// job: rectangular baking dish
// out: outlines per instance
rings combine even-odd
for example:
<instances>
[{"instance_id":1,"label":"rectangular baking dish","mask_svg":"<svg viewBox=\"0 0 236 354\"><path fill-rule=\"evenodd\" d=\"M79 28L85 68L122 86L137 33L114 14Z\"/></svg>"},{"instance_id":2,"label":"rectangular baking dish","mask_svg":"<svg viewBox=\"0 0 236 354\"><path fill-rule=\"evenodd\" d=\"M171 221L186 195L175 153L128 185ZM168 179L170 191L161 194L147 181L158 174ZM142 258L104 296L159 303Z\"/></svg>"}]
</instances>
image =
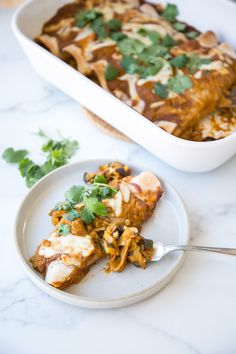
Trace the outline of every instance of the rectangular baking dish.
<instances>
[{"instance_id":1,"label":"rectangular baking dish","mask_svg":"<svg viewBox=\"0 0 236 354\"><path fill-rule=\"evenodd\" d=\"M33 38L40 33L43 25L48 19L56 13L57 9L71 0L30 0L22 4L13 16L12 25L15 35L36 71L47 80L74 99L139 144L156 156L170 165L181 170L191 172L202 172L211 170L221 165L236 153L236 133L218 141L208 142L191 142L171 135L155 125L133 109L93 82L34 42ZM214 30L218 35L220 39L228 42L236 48L235 22L236 5L228 0L174 0L181 13L180 18L204 31L210 29Z\"/></svg>"}]
</instances>

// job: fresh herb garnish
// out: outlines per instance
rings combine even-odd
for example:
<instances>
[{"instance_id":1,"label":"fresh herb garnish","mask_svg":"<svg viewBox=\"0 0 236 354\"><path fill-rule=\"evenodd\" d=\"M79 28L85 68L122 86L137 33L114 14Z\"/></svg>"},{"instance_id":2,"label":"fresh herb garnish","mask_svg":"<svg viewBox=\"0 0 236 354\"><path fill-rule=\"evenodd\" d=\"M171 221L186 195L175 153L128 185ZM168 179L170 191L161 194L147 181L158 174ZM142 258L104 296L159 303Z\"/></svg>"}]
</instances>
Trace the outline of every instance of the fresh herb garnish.
<instances>
[{"instance_id":1,"label":"fresh herb garnish","mask_svg":"<svg viewBox=\"0 0 236 354\"><path fill-rule=\"evenodd\" d=\"M63 218L69 221L72 221L76 219L80 218L80 213L75 209L71 209L69 212L64 215L63 214Z\"/></svg>"},{"instance_id":2,"label":"fresh herb garnish","mask_svg":"<svg viewBox=\"0 0 236 354\"><path fill-rule=\"evenodd\" d=\"M118 46L120 50L120 51L124 56L128 56L136 54L141 54L145 47L144 43L143 43L137 39L127 38L125 39L124 39L119 42L118 41Z\"/></svg>"},{"instance_id":3,"label":"fresh herb garnish","mask_svg":"<svg viewBox=\"0 0 236 354\"><path fill-rule=\"evenodd\" d=\"M180 55L176 57L171 60L170 59L170 64L175 67L181 68L185 67L188 62L188 58L185 54L181 54L183 55Z\"/></svg>"},{"instance_id":4,"label":"fresh herb garnish","mask_svg":"<svg viewBox=\"0 0 236 354\"><path fill-rule=\"evenodd\" d=\"M82 186L72 186L66 193L65 195L66 199L69 203L79 203L81 201L82 195L84 191L84 187Z\"/></svg>"},{"instance_id":5,"label":"fresh herb garnish","mask_svg":"<svg viewBox=\"0 0 236 354\"><path fill-rule=\"evenodd\" d=\"M120 30L122 26L122 24L121 20L117 19L111 19L107 24L109 29L112 31L116 31L116 32Z\"/></svg>"},{"instance_id":6,"label":"fresh herb garnish","mask_svg":"<svg viewBox=\"0 0 236 354\"><path fill-rule=\"evenodd\" d=\"M154 44L150 46L145 48L143 52L139 55L139 59L145 63L146 64L155 64L157 57L163 57L165 58L168 51L168 48L164 47L164 46L156 44L155 46Z\"/></svg>"},{"instance_id":7,"label":"fresh herb garnish","mask_svg":"<svg viewBox=\"0 0 236 354\"><path fill-rule=\"evenodd\" d=\"M186 30L187 26L185 23L180 22L176 22L173 24L173 28L180 32L182 32Z\"/></svg>"},{"instance_id":8,"label":"fresh herb garnish","mask_svg":"<svg viewBox=\"0 0 236 354\"><path fill-rule=\"evenodd\" d=\"M69 159L74 155L78 148L78 142L68 139L57 140L53 140L46 136L45 133L40 130L37 134L47 140L45 144L41 148L45 155L46 161L41 165L36 164L36 163L27 157L29 151L25 150L20 150L16 151L12 148L7 148L3 153L1 157L7 161L5 162L18 164L18 167L22 176L25 180L26 186L30 188L40 179L47 174L55 169L68 163Z\"/></svg>"},{"instance_id":9,"label":"fresh herb garnish","mask_svg":"<svg viewBox=\"0 0 236 354\"><path fill-rule=\"evenodd\" d=\"M202 58L197 55L193 55L191 56L190 56L188 61L187 65L186 65L192 75L193 74L203 65L206 65L211 63L212 60L209 58Z\"/></svg>"},{"instance_id":10,"label":"fresh herb garnish","mask_svg":"<svg viewBox=\"0 0 236 354\"><path fill-rule=\"evenodd\" d=\"M109 32L108 28L103 18L100 17L98 18L92 22L91 26L95 33L96 33L98 37L102 38L106 38L108 36Z\"/></svg>"},{"instance_id":11,"label":"fresh herb garnish","mask_svg":"<svg viewBox=\"0 0 236 354\"><path fill-rule=\"evenodd\" d=\"M104 175L96 175L94 178L94 183L98 183L107 184L107 183L106 179Z\"/></svg>"},{"instance_id":12,"label":"fresh herb garnish","mask_svg":"<svg viewBox=\"0 0 236 354\"><path fill-rule=\"evenodd\" d=\"M67 236L70 232L70 226L67 224L59 224L57 228L57 231L60 236Z\"/></svg>"},{"instance_id":13,"label":"fresh herb garnish","mask_svg":"<svg viewBox=\"0 0 236 354\"><path fill-rule=\"evenodd\" d=\"M172 47L176 45L176 40L175 42L174 38L167 34L163 39L162 41L162 45L169 48Z\"/></svg>"},{"instance_id":14,"label":"fresh herb garnish","mask_svg":"<svg viewBox=\"0 0 236 354\"><path fill-rule=\"evenodd\" d=\"M186 33L186 37L190 39L194 39L198 37L200 34L199 32L195 31L191 31Z\"/></svg>"},{"instance_id":15,"label":"fresh herb garnish","mask_svg":"<svg viewBox=\"0 0 236 354\"><path fill-rule=\"evenodd\" d=\"M170 22L174 22L176 21L176 17L180 14L179 13L177 6L174 4L172 4L168 3L161 15L163 17L168 21Z\"/></svg>"},{"instance_id":16,"label":"fresh herb garnish","mask_svg":"<svg viewBox=\"0 0 236 354\"><path fill-rule=\"evenodd\" d=\"M121 32L114 32L110 34L111 38L115 41L117 41L117 42L126 38L127 38L127 35Z\"/></svg>"},{"instance_id":17,"label":"fresh herb garnish","mask_svg":"<svg viewBox=\"0 0 236 354\"><path fill-rule=\"evenodd\" d=\"M95 218L97 216L107 216L107 211L106 207L101 200L113 197L117 192L117 190L107 184L104 176L96 176L93 184L82 186L72 186L65 194L66 201L64 202L57 203L54 210L67 210L68 212L64 217L68 220L73 220L79 217L87 224L91 223ZM80 203L80 209L79 211L74 208L77 203Z\"/></svg>"},{"instance_id":18,"label":"fresh herb garnish","mask_svg":"<svg viewBox=\"0 0 236 354\"><path fill-rule=\"evenodd\" d=\"M169 89L178 94L180 94L187 90L188 89L192 88L192 82L190 78L188 76L180 74L178 74L174 77L169 79L168 84Z\"/></svg>"},{"instance_id":19,"label":"fresh herb garnish","mask_svg":"<svg viewBox=\"0 0 236 354\"><path fill-rule=\"evenodd\" d=\"M93 9L91 10L85 10L78 12L75 16L75 25L81 28L85 27L87 24L95 20L102 15L101 13Z\"/></svg>"},{"instance_id":20,"label":"fresh herb garnish","mask_svg":"<svg viewBox=\"0 0 236 354\"><path fill-rule=\"evenodd\" d=\"M165 85L159 82L155 84L155 86L154 90L157 95L159 95L159 97L164 98L168 98L168 87Z\"/></svg>"},{"instance_id":21,"label":"fresh herb garnish","mask_svg":"<svg viewBox=\"0 0 236 354\"><path fill-rule=\"evenodd\" d=\"M138 30L138 33L144 36L147 36L151 41L152 42L155 44L159 43L160 41L160 33L156 31L145 30L147 29L144 28L142 28Z\"/></svg>"},{"instance_id":22,"label":"fresh herb garnish","mask_svg":"<svg viewBox=\"0 0 236 354\"><path fill-rule=\"evenodd\" d=\"M145 78L149 76L153 76L157 74L162 68L163 66L163 62L161 58L157 58L155 64L151 64L148 66L141 66L142 70L140 70L140 76L141 78ZM159 61L157 60L159 59Z\"/></svg>"},{"instance_id":23,"label":"fresh herb garnish","mask_svg":"<svg viewBox=\"0 0 236 354\"><path fill-rule=\"evenodd\" d=\"M62 201L64 202L59 202L55 205L54 210L58 211L59 210L67 210L67 211L73 208L72 207L72 206L70 202L68 201Z\"/></svg>"},{"instance_id":24,"label":"fresh herb garnish","mask_svg":"<svg viewBox=\"0 0 236 354\"><path fill-rule=\"evenodd\" d=\"M121 61L121 65L126 72L130 74L132 74L139 73L140 69L140 65L139 62L131 57L129 57L125 56Z\"/></svg>"},{"instance_id":25,"label":"fresh herb garnish","mask_svg":"<svg viewBox=\"0 0 236 354\"><path fill-rule=\"evenodd\" d=\"M117 68L110 64L108 64L105 71L105 77L107 81L109 81L113 80L118 76L118 72Z\"/></svg>"},{"instance_id":26,"label":"fresh herb garnish","mask_svg":"<svg viewBox=\"0 0 236 354\"><path fill-rule=\"evenodd\" d=\"M103 216L103 217L107 215L107 210L104 204L97 199L99 198L93 197L89 197L91 198L86 198L84 201L84 208L82 209L81 216L82 219L85 223L90 224L95 218L95 216Z\"/></svg>"},{"instance_id":27,"label":"fresh herb garnish","mask_svg":"<svg viewBox=\"0 0 236 354\"><path fill-rule=\"evenodd\" d=\"M26 150L14 150L15 149L11 148L12 147L8 148L3 152L2 157L6 162L11 163L18 163L27 156L29 152Z\"/></svg>"}]
</instances>

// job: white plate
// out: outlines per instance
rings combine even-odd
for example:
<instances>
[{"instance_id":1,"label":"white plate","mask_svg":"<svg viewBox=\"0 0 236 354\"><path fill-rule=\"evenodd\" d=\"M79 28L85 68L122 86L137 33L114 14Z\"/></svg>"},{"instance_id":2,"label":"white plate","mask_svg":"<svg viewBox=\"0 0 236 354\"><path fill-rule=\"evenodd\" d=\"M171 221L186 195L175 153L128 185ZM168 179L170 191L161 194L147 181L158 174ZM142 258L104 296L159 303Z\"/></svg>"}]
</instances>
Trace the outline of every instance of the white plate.
<instances>
[{"instance_id":1,"label":"white plate","mask_svg":"<svg viewBox=\"0 0 236 354\"><path fill-rule=\"evenodd\" d=\"M145 271L130 265L121 273L115 273L107 274L103 271L105 260L99 262L93 266L85 278L78 285L74 285L64 291L58 290L47 284L37 272L32 269L29 259L34 253L36 248L43 239L48 237L49 233L53 229L48 212L57 202L64 199L64 193L73 185L83 183L83 174L87 171L95 171L99 165L109 161L101 160L91 160L67 165L46 176L33 187L23 201L18 212L15 227L15 238L17 253L21 262L32 281L48 294L64 302L82 307L95 308L109 308L120 307L140 301L154 294L166 285L175 274L184 260L183 252L169 255L159 263L151 263ZM169 184L161 179L164 189L164 194L151 219L143 225L142 236L168 244L186 244L189 240L189 227L187 214L183 203L175 190ZM130 166L135 175L148 168ZM159 171L154 171L157 175Z\"/></svg>"}]
</instances>

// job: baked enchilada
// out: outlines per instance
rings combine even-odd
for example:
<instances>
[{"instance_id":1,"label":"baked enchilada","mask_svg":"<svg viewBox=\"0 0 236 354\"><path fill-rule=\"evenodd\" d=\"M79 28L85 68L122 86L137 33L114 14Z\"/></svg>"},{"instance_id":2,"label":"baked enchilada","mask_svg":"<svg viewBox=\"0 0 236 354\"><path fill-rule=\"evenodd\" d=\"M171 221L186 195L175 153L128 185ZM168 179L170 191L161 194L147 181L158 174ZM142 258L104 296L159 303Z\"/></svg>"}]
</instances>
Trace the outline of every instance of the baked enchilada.
<instances>
[{"instance_id":1,"label":"baked enchilada","mask_svg":"<svg viewBox=\"0 0 236 354\"><path fill-rule=\"evenodd\" d=\"M72 284L80 282L87 273L92 265L102 258L107 257L108 261L106 268L106 272L121 272L125 267L127 263L131 263L138 267L145 269L148 262L152 260L153 250L153 242L141 236L140 233L143 222L150 218L163 191L159 180L153 173L145 171L136 176L131 176L129 167L118 163L114 162L99 167L98 171L85 174L85 186L72 186L65 194L65 201L57 203L50 213L54 227L48 239L43 240L30 260L33 266L44 278L46 282L55 287L62 289Z\"/></svg>"},{"instance_id":2,"label":"baked enchilada","mask_svg":"<svg viewBox=\"0 0 236 354\"><path fill-rule=\"evenodd\" d=\"M165 8L161 5L152 5L143 1L135 0L130 1L94 0L78 0L63 7L43 26L42 33L35 39L38 43L110 92L154 123L168 132L180 137L192 137L186 133L190 128L198 129L198 123L220 106L229 105L226 95L236 81L236 53L227 43L220 43L215 33L211 31L203 33L177 18L179 13L176 5L168 4ZM234 130L233 123L229 120L229 134ZM223 136L213 131L212 136Z\"/></svg>"}]
</instances>

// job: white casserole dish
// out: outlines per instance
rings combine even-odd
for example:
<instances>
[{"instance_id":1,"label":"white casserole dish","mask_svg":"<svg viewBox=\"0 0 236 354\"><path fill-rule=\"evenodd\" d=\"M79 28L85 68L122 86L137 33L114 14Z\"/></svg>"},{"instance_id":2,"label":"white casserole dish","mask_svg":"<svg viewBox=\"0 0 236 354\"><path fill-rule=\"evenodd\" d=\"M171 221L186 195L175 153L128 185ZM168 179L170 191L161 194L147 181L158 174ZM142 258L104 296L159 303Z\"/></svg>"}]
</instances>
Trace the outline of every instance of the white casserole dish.
<instances>
[{"instance_id":1,"label":"white casserole dish","mask_svg":"<svg viewBox=\"0 0 236 354\"><path fill-rule=\"evenodd\" d=\"M165 162L181 170L192 172L202 172L211 170L221 165L236 153L236 133L221 140L210 142L195 142L187 141L171 135L155 125L131 108L87 78L34 42L33 38L40 33L44 23L56 13L57 9L71 0L29 0L19 7L14 16L12 22L13 30L18 40L32 64L38 73L57 87L99 116ZM234 34L236 5L228 0L173 0L178 6L181 14L180 18L202 30L212 29L218 34L220 39L228 42L236 48L236 39Z\"/></svg>"}]
</instances>

